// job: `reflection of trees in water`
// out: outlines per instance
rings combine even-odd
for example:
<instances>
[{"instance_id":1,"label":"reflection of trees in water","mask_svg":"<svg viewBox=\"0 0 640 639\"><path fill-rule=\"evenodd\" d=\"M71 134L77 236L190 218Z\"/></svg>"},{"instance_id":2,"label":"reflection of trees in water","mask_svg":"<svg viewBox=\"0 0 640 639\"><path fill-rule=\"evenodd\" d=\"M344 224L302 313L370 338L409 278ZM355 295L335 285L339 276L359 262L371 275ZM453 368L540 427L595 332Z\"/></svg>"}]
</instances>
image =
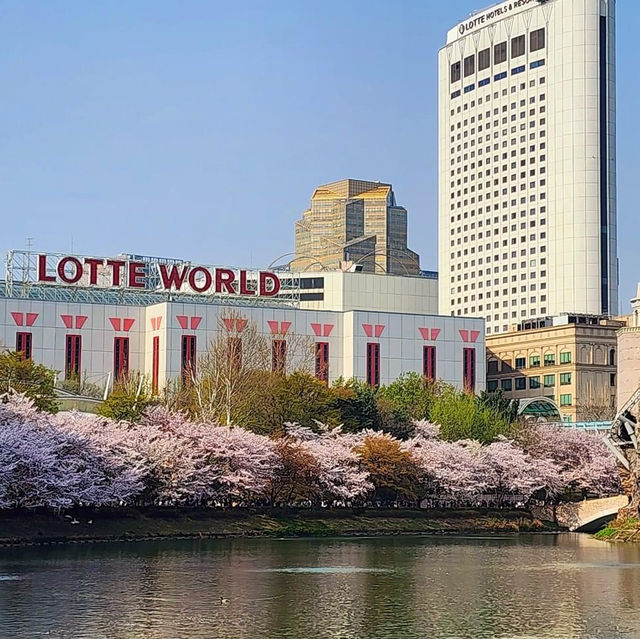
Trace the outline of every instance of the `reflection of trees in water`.
<instances>
[{"instance_id":1,"label":"reflection of trees in water","mask_svg":"<svg viewBox=\"0 0 640 639\"><path fill-rule=\"evenodd\" d=\"M24 574L24 580L2 584L0 636L19 636L51 629L53 637L87 636L114 639L172 639L181 638L253 639L262 637L327 639L342 638L482 637L532 635L545 628L549 636L585 633L604 637L615 626L640 633L640 548L630 545L608 545L584 536L567 535L498 539L426 538L393 538L334 540L263 540L185 541L82 547L48 550L26 550L0 555L0 573ZM371 572L287 573L282 568L351 567Z\"/></svg>"}]
</instances>

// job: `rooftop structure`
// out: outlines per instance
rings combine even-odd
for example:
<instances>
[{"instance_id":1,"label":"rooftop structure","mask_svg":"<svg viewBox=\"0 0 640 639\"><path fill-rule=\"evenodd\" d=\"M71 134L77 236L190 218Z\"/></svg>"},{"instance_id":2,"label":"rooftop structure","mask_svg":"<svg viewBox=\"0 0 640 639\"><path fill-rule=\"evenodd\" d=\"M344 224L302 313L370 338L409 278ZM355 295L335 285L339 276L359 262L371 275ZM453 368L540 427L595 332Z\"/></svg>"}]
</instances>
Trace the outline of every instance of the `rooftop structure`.
<instances>
[{"instance_id":1,"label":"rooftop structure","mask_svg":"<svg viewBox=\"0 0 640 639\"><path fill-rule=\"evenodd\" d=\"M350 179L340 181L319 186L313 193L310 207L295 224L295 255L291 265L291 270L335 270L351 268L363 271L402 275L420 275L419 256L407 248L407 210L397 205L391 184Z\"/></svg>"}]
</instances>

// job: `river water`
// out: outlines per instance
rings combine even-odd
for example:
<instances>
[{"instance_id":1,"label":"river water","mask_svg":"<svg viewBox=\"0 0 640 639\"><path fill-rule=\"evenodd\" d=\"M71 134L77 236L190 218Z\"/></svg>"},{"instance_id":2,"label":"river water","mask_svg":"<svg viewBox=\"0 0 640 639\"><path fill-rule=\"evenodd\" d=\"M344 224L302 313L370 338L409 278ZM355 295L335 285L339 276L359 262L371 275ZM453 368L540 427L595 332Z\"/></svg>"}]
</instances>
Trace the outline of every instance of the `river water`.
<instances>
[{"instance_id":1,"label":"river water","mask_svg":"<svg viewBox=\"0 0 640 639\"><path fill-rule=\"evenodd\" d=\"M407 537L354 539L286 539L190 540L82 545L0 550L0 638L32 637L87 639L261 639L345 639L526 638L640 637L640 546L607 544L583 535L557 535L477 538Z\"/></svg>"}]
</instances>

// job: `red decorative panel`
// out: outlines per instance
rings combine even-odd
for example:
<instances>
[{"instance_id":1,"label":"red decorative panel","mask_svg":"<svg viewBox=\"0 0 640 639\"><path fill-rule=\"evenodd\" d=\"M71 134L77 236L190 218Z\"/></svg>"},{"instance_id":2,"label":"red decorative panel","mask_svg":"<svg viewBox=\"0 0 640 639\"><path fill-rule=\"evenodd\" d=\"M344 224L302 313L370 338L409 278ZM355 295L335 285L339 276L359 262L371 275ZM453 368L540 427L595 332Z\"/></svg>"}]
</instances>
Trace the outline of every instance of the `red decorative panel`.
<instances>
[{"instance_id":1,"label":"red decorative panel","mask_svg":"<svg viewBox=\"0 0 640 639\"><path fill-rule=\"evenodd\" d=\"M186 330L188 326L188 320L189 320L188 316L181 315L177 315L176 318L181 328Z\"/></svg>"},{"instance_id":2,"label":"red decorative panel","mask_svg":"<svg viewBox=\"0 0 640 639\"><path fill-rule=\"evenodd\" d=\"M163 317L160 316L151 318L150 319L152 330L159 330L161 325L162 318Z\"/></svg>"},{"instance_id":3,"label":"red decorative panel","mask_svg":"<svg viewBox=\"0 0 640 639\"><path fill-rule=\"evenodd\" d=\"M24 315L23 313L15 312L11 312L11 315L16 325L21 326L24 324Z\"/></svg>"},{"instance_id":4,"label":"red decorative panel","mask_svg":"<svg viewBox=\"0 0 640 639\"><path fill-rule=\"evenodd\" d=\"M76 328L78 329L82 329L82 328L85 324L88 318L88 316L76 316L75 319Z\"/></svg>"},{"instance_id":5,"label":"red decorative panel","mask_svg":"<svg viewBox=\"0 0 640 639\"><path fill-rule=\"evenodd\" d=\"M73 317L74 316L65 314L60 316L62 321L66 328L71 329L73 326Z\"/></svg>"},{"instance_id":6,"label":"red decorative panel","mask_svg":"<svg viewBox=\"0 0 640 639\"><path fill-rule=\"evenodd\" d=\"M372 337L373 335L373 326L370 324L362 324L362 327L367 337Z\"/></svg>"},{"instance_id":7,"label":"red decorative panel","mask_svg":"<svg viewBox=\"0 0 640 639\"><path fill-rule=\"evenodd\" d=\"M38 313L26 313L26 325L30 327L33 326L39 315Z\"/></svg>"},{"instance_id":8,"label":"red decorative panel","mask_svg":"<svg viewBox=\"0 0 640 639\"><path fill-rule=\"evenodd\" d=\"M225 327L229 332L234 330L234 326L237 322L232 318L222 318L223 323Z\"/></svg>"},{"instance_id":9,"label":"red decorative panel","mask_svg":"<svg viewBox=\"0 0 640 639\"><path fill-rule=\"evenodd\" d=\"M424 340L428 340L430 339L429 334L429 330L431 329L424 327L419 327L418 329L421 335Z\"/></svg>"},{"instance_id":10,"label":"red decorative panel","mask_svg":"<svg viewBox=\"0 0 640 639\"><path fill-rule=\"evenodd\" d=\"M465 343L469 341L469 330L459 329L459 333L462 339Z\"/></svg>"},{"instance_id":11,"label":"red decorative panel","mask_svg":"<svg viewBox=\"0 0 640 639\"><path fill-rule=\"evenodd\" d=\"M437 340L438 337L441 331L441 329L436 328L432 328L430 332L431 340Z\"/></svg>"},{"instance_id":12,"label":"red decorative panel","mask_svg":"<svg viewBox=\"0 0 640 639\"><path fill-rule=\"evenodd\" d=\"M236 329L238 332L242 332L246 327L249 321L245 318L239 318L241 319L236 319Z\"/></svg>"},{"instance_id":13,"label":"red decorative panel","mask_svg":"<svg viewBox=\"0 0 640 639\"><path fill-rule=\"evenodd\" d=\"M470 336L470 341L474 343L475 343L480 334L480 331L471 331Z\"/></svg>"},{"instance_id":14,"label":"red decorative panel","mask_svg":"<svg viewBox=\"0 0 640 639\"><path fill-rule=\"evenodd\" d=\"M322 334L322 325L318 323L310 323L311 327L313 331L316 336L321 336Z\"/></svg>"},{"instance_id":15,"label":"red decorative panel","mask_svg":"<svg viewBox=\"0 0 640 639\"><path fill-rule=\"evenodd\" d=\"M271 320L267 321L271 334L277 334L279 329L279 322Z\"/></svg>"},{"instance_id":16,"label":"red decorative panel","mask_svg":"<svg viewBox=\"0 0 640 639\"><path fill-rule=\"evenodd\" d=\"M324 324L323 327L323 336L328 337L331 333L335 325L333 324Z\"/></svg>"},{"instance_id":17,"label":"red decorative panel","mask_svg":"<svg viewBox=\"0 0 640 639\"><path fill-rule=\"evenodd\" d=\"M123 331L127 332L131 329L135 322L135 319L131 318L127 318L123 319Z\"/></svg>"},{"instance_id":18,"label":"red decorative panel","mask_svg":"<svg viewBox=\"0 0 640 639\"><path fill-rule=\"evenodd\" d=\"M281 322L280 325L280 333L284 335L286 335L291 325L291 322L287 321L285 322Z\"/></svg>"},{"instance_id":19,"label":"red decorative panel","mask_svg":"<svg viewBox=\"0 0 640 639\"><path fill-rule=\"evenodd\" d=\"M109 320L112 326L115 331L121 331L121 318L114 317L110 317Z\"/></svg>"},{"instance_id":20,"label":"red decorative panel","mask_svg":"<svg viewBox=\"0 0 640 639\"><path fill-rule=\"evenodd\" d=\"M382 334L385 328L385 326L383 325L375 325L375 337L380 337Z\"/></svg>"},{"instance_id":21,"label":"red decorative panel","mask_svg":"<svg viewBox=\"0 0 640 639\"><path fill-rule=\"evenodd\" d=\"M192 316L190 319L190 326L191 330L196 330L200 324L202 320L202 317L196 316Z\"/></svg>"}]
</instances>

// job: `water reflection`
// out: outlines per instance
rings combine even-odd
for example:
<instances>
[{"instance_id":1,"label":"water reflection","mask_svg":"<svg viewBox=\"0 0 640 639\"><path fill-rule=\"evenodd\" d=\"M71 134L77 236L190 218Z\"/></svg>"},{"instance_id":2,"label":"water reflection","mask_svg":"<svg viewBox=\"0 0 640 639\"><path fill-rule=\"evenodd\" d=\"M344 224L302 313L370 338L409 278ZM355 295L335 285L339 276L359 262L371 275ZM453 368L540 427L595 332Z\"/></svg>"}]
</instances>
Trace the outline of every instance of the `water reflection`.
<instances>
[{"instance_id":1,"label":"water reflection","mask_svg":"<svg viewBox=\"0 0 640 639\"><path fill-rule=\"evenodd\" d=\"M131 639L270 638L356 639L532 637L640 637L640 548L632 545L610 545L579 535L488 538L380 538L372 539L180 541L7 550L0 552L0 637L42 637Z\"/></svg>"}]
</instances>

